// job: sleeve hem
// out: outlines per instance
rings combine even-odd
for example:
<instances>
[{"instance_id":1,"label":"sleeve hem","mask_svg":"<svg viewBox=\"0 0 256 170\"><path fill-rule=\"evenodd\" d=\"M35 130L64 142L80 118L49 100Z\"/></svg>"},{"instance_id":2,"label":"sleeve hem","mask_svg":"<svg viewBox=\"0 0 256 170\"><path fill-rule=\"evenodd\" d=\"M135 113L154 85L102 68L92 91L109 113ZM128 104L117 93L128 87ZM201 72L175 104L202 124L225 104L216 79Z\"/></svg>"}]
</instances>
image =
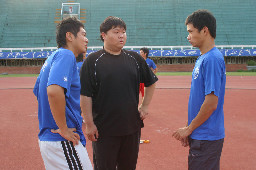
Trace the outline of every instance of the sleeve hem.
<instances>
[{"instance_id":1,"label":"sleeve hem","mask_svg":"<svg viewBox=\"0 0 256 170\"><path fill-rule=\"evenodd\" d=\"M210 90L205 92L205 96L211 94L213 91L214 93L213 94L218 97L219 97L219 93L217 93L215 89Z\"/></svg>"}]
</instances>

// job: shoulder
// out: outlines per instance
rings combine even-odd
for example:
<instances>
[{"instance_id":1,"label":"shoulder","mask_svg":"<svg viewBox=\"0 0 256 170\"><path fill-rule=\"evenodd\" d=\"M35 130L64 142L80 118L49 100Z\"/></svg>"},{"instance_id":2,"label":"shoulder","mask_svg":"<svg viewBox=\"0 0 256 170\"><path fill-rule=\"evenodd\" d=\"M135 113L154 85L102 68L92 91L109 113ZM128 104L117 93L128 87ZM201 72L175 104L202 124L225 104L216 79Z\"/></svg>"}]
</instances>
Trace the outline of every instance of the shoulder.
<instances>
[{"instance_id":1,"label":"shoulder","mask_svg":"<svg viewBox=\"0 0 256 170\"><path fill-rule=\"evenodd\" d=\"M60 49L57 50L59 55L68 56L66 55L70 56L74 56L73 52L71 50L65 49L60 48Z\"/></svg>"},{"instance_id":2,"label":"shoulder","mask_svg":"<svg viewBox=\"0 0 256 170\"><path fill-rule=\"evenodd\" d=\"M53 57L53 60L58 60L70 62L76 62L75 56L72 51L68 50L69 49L65 49L59 48L61 49L58 49Z\"/></svg>"},{"instance_id":3,"label":"shoulder","mask_svg":"<svg viewBox=\"0 0 256 170\"><path fill-rule=\"evenodd\" d=\"M130 55L134 57L141 57L138 53L134 51L130 51L126 50L123 49L123 52Z\"/></svg>"},{"instance_id":4,"label":"shoulder","mask_svg":"<svg viewBox=\"0 0 256 170\"><path fill-rule=\"evenodd\" d=\"M224 57L222 53L217 49L219 48L216 48L212 50L205 56L204 61L206 63L213 63L220 64L224 64Z\"/></svg>"},{"instance_id":5,"label":"shoulder","mask_svg":"<svg viewBox=\"0 0 256 170\"><path fill-rule=\"evenodd\" d=\"M135 58L137 61L143 61L144 59L139 55L141 54L136 53L138 52L133 51L123 50L124 53Z\"/></svg>"},{"instance_id":6,"label":"shoulder","mask_svg":"<svg viewBox=\"0 0 256 170\"><path fill-rule=\"evenodd\" d=\"M77 65L80 66L84 63L82 62L77 62Z\"/></svg>"},{"instance_id":7,"label":"shoulder","mask_svg":"<svg viewBox=\"0 0 256 170\"><path fill-rule=\"evenodd\" d=\"M146 61L152 63L154 61L149 58L147 58Z\"/></svg>"},{"instance_id":8,"label":"shoulder","mask_svg":"<svg viewBox=\"0 0 256 170\"><path fill-rule=\"evenodd\" d=\"M91 61L95 60L104 54L104 51L102 50L100 50L89 54L87 58L86 59L87 61Z\"/></svg>"}]
</instances>

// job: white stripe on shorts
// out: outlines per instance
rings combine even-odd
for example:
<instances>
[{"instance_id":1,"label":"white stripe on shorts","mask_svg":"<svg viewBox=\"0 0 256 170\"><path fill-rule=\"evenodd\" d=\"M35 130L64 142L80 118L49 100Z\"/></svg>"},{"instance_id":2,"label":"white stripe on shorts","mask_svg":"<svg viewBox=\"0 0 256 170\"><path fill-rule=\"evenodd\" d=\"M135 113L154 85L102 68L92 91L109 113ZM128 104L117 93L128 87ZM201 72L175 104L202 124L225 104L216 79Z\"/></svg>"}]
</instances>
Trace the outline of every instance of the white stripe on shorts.
<instances>
[{"instance_id":1,"label":"white stripe on shorts","mask_svg":"<svg viewBox=\"0 0 256 170\"><path fill-rule=\"evenodd\" d=\"M79 141L79 145L73 146L72 142L68 141L39 141L39 144L42 157L44 161L44 163L46 170L54 170L58 169L65 170L71 169L69 170L93 170L92 165L88 156L88 154L86 148Z\"/></svg>"}]
</instances>

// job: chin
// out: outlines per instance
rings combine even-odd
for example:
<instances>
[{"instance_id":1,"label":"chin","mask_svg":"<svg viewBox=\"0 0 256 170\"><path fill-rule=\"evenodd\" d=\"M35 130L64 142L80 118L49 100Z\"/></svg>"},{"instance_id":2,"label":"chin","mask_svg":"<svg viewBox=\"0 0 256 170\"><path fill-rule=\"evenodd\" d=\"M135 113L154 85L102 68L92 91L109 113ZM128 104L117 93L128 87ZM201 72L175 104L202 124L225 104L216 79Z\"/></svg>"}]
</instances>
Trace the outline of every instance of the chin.
<instances>
[{"instance_id":1,"label":"chin","mask_svg":"<svg viewBox=\"0 0 256 170\"><path fill-rule=\"evenodd\" d=\"M117 47L122 49L124 46L124 44L119 44Z\"/></svg>"},{"instance_id":2,"label":"chin","mask_svg":"<svg viewBox=\"0 0 256 170\"><path fill-rule=\"evenodd\" d=\"M194 47L199 47L195 44L190 44Z\"/></svg>"}]
</instances>

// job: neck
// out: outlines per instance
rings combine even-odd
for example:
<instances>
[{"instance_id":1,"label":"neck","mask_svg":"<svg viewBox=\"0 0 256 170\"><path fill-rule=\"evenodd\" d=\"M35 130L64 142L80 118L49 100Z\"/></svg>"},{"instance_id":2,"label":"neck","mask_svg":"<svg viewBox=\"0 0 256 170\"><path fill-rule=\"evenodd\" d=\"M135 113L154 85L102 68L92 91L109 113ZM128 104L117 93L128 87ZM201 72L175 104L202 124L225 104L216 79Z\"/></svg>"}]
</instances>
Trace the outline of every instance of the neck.
<instances>
[{"instance_id":1,"label":"neck","mask_svg":"<svg viewBox=\"0 0 256 170\"><path fill-rule=\"evenodd\" d=\"M215 47L215 43L213 38L208 41L205 41L205 43L202 43L204 44L200 47L199 48L202 55L206 53L211 50L211 49Z\"/></svg>"},{"instance_id":2,"label":"neck","mask_svg":"<svg viewBox=\"0 0 256 170\"><path fill-rule=\"evenodd\" d=\"M62 47L71 51L72 51L76 58L78 55L79 55L77 51L78 50L74 50L76 49L68 45L64 46L66 47Z\"/></svg>"},{"instance_id":3,"label":"neck","mask_svg":"<svg viewBox=\"0 0 256 170\"><path fill-rule=\"evenodd\" d=\"M104 43L104 50L113 55L119 55L120 54L122 49L114 47L109 47L111 46L106 45L106 43Z\"/></svg>"}]
</instances>

